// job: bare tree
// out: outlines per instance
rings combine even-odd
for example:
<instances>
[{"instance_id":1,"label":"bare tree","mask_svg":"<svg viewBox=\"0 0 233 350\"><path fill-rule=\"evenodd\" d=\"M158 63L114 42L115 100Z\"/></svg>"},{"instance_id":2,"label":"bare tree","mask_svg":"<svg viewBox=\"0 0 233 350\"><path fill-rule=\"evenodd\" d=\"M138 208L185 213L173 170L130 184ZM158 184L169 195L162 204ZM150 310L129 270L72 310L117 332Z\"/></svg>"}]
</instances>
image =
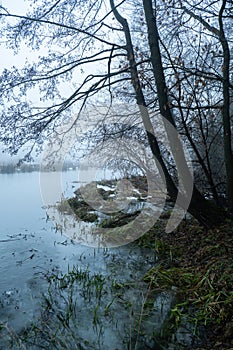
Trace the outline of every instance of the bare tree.
<instances>
[{"instance_id":1,"label":"bare tree","mask_svg":"<svg viewBox=\"0 0 233 350\"><path fill-rule=\"evenodd\" d=\"M221 74L219 71L219 76L222 86L222 99L223 99L221 108L222 112L223 135L225 160L227 188L228 202L229 210L233 212L233 156L232 152L231 129L230 97L230 89L232 89L230 82L230 63L231 59L230 54L229 40L232 35L228 36L226 32L226 26L224 21L225 13L230 10L230 2L224 0L220 3L215 2L208 10L208 14L212 16L211 23L209 23L208 18L203 17L204 9L199 9L200 14L194 12L198 5L194 3L191 9L181 2L181 8L194 20L201 23L204 28L211 33L214 38L220 43L222 49L221 54L222 58L221 61Z\"/></svg>"},{"instance_id":2,"label":"bare tree","mask_svg":"<svg viewBox=\"0 0 233 350\"><path fill-rule=\"evenodd\" d=\"M17 51L21 42L26 42L29 47L35 50L44 49L46 55L39 57L37 63L28 63L21 71L16 68L4 71L1 77L1 97L4 108L2 112L0 140L4 142L11 153L16 153L21 146L28 144L30 148L25 156L29 158L33 148L43 142L57 126L65 123L69 115L74 112L74 108L78 108L76 123L88 100L99 94L108 94L110 103L115 99L135 100L139 108L141 119L152 153L156 158L166 179L169 194L174 201L179 197L181 201L187 194L192 176L186 163L182 147L177 133L171 133L166 125L171 124L173 129L184 134L190 146L200 162L213 194L216 199L215 187L208 158L203 157L198 147L198 135L191 129L196 127L198 121L202 128L203 140L207 140L205 134L209 126L204 125L206 115L202 113L203 104L185 101L181 90L187 90L191 99L190 84L192 77L199 77L201 83L205 77L221 81L223 90L218 92L222 97L226 172L228 181L228 198L230 211L232 198L231 193L231 148L230 119L228 106L230 85L229 76L229 50L223 24L226 12L226 1L223 1L219 13L218 37L225 50L224 66L226 70L222 77L212 71L205 71L196 64L195 69L184 64L182 54L181 33L191 17L204 25L201 18L179 1L168 4L149 0L129 2L125 0L119 2L98 0L48 1L41 0L26 16L20 16L10 13L5 9L1 8L1 18L7 22L1 30L9 45ZM225 218L225 212L208 199L194 186L189 211L204 225L208 227L221 223ZM165 125L178 175L182 180L184 192L180 194L177 184L169 167L161 143L157 139L150 110L159 111L168 124ZM42 102L37 105L28 101L28 90L39 91ZM71 94L63 93L59 86L63 80L73 82ZM171 10L172 14L168 14L166 19L172 24L175 18L176 31L173 32L174 26L163 26L161 20L165 12ZM93 70L93 65L102 65L102 69ZM76 76L83 78L79 81L75 81ZM186 117L192 110L192 118ZM194 119L194 110L199 112ZM123 6L127 11L122 15ZM175 47L179 53L178 58L175 52ZM202 11L206 14L207 10L203 7ZM190 39L187 35L187 47ZM201 52L197 57L201 61ZM88 72L91 63L92 71Z\"/></svg>"}]
</instances>

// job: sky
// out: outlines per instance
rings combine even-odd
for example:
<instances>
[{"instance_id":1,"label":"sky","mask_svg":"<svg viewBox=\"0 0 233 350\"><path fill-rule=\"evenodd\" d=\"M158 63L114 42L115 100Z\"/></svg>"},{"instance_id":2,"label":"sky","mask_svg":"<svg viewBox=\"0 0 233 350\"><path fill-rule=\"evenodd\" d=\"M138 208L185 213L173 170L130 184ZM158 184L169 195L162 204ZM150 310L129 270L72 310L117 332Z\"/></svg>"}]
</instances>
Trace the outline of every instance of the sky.
<instances>
[{"instance_id":1,"label":"sky","mask_svg":"<svg viewBox=\"0 0 233 350\"><path fill-rule=\"evenodd\" d=\"M11 50L6 48L5 44L1 41L0 50L0 58L1 56L0 65L0 75L3 69L9 69L13 66L20 68L24 66L26 60L30 61L37 60L38 55L38 51L32 51L26 46L21 45L22 47L18 54L16 54ZM27 6L28 0L0 0L0 4L11 12L18 15L23 15L27 12L28 4ZM19 158L23 158L22 157L23 152L19 152L19 156L12 156L6 153L2 153L4 146L0 144L0 163L17 162ZM39 95L34 90L29 97L32 101L37 98L39 101ZM71 93L70 87L65 86L66 92ZM43 51L44 54L44 48Z\"/></svg>"},{"instance_id":2,"label":"sky","mask_svg":"<svg viewBox=\"0 0 233 350\"><path fill-rule=\"evenodd\" d=\"M14 54L12 50L7 49L3 43L1 43L0 48L0 58L1 56L0 64L0 73L4 68L10 69L13 65L18 66L23 66L26 59L28 55L28 50L21 50L21 52L17 55ZM27 6L26 5L26 1L22 0L2 0L1 3L2 6L5 7L15 13L20 14L24 14L26 11ZM15 162L20 158L18 157L13 157L7 154L2 154L1 150L5 147L0 144L0 162L7 162L11 161Z\"/></svg>"},{"instance_id":3,"label":"sky","mask_svg":"<svg viewBox=\"0 0 233 350\"><path fill-rule=\"evenodd\" d=\"M1 43L0 48L0 54L1 58L0 65L0 73L5 68L10 69L13 65L19 68L24 66L26 60L30 61L37 60L38 55L38 51L32 51L25 45L16 56L12 50L6 48L4 44ZM31 1L25 0L0 0L0 4L2 1L2 6L8 9L12 13L20 15L26 14L28 6ZM22 153L19 153L20 157L12 157L6 154L3 155L1 151L3 149L3 145L0 144L0 163L4 162L8 162L11 160L17 161L21 156L22 158ZM71 95L73 91L72 85L68 82L64 84L61 90L63 96ZM29 98L33 101L39 100L39 94L33 91ZM85 73L93 73L93 68L90 63L90 66L86 66ZM46 51L43 47L43 55Z\"/></svg>"},{"instance_id":4,"label":"sky","mask_svg":"<svg viewBox=\"0 0 233 350\"><path fill-rule=\"evenodd\" d=\"M13 50L7 49L4 44L1 43L0 50L1 57L0 66L0 70L4 69L5 68L10 68L14 65L19 66L23 66L26 60L26 59L30 57L32 59L37 57L38 53L29 50L27 46L23 47L17 55L14 54ZM10 12L20 15L25 14L28 7L27 5L26 7L27 0L2 0L2 6L7 8Z\"/></svg>"}]
</instances>

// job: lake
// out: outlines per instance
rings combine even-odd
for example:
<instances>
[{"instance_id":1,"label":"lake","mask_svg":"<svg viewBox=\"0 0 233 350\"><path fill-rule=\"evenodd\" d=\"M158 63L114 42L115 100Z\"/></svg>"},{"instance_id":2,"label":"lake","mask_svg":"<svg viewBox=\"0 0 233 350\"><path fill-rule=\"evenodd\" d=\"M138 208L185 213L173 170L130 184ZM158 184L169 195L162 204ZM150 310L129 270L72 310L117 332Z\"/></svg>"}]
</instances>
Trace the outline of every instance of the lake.
<instances>
[{"instance_id":1,"label":"lake","mask_svg":"<svg viewBox=\"0 0 233 350\"><path fill-rule=\"evenodd\" d=\"M39 172L0 174L1 193L0 212L1 223L0 242L1 281L0 286L0 323L16 334L24 329L28 329L31 323L41 320L41 310L42 294L48 291L48 275L53 274L57 276L67 273L73 266L78 266L77 278L81 276L80 284L75 286L76 299L75 306L79 313L78 322L79 333L77 337L82 340L83 348L88 349L134 349L138 345L137 349L153 349L156 342L156 336L165 321L173 299L172 295L168 293L160 293L150 301L150 307L145 314L140 314L148 293L148 286L142 282L143 275L153 266L155 259L154 253L149 250L142 249L132 243L118 248L104 249L90 247L74 242L57 230L53 222L48 217L41 197ZM63 173L62 180L62 188L65 196L71 196L77 185L77 171L68 171ZM89 289L98 287L93 285L97 279L102 283L104 297L101 299L98 291L98 301L96 294L83 294L88 282ZM65 300L69 295L68 289L63 288L61 297ZM6 335L0 342L0 349L6 349ZM53 285L53 293L54 299L57 292L57 287ZM137 331L141 326L143 330L142 335ZM111 309L111 318L105 311ZM77 326L75 322L72 329L76 331ZM60 200L60 192L55 200ZM27 349L40 349L36 346ZM97 323L97 309L99 313L99 318ZM57 313L53 308L53 314ZM141 323L143 319L143 328Z\"/></svg>"},{"instance_id":2,"label":"lake","mask_svg":"<svg viewBox=\"0 0 233 350\"><path fill-rule=\"evenodd\" d=\"M0 214L1 221L0 242L1 276L0 293L9 297L3 301L7 304L3 309L0 318L1 321L7 319L12 326L17 329L21 328L23 324L30 320L37 305L36 299L40 296L40 287L41 281L37 282L39 272L53 268L57 266L65 269L68 261L75 264L75 255L84 253L89 254L91 250L83 246L64 245L65 237L55 233L53 223L46 220L46 211L42 208L43 204L40 192L39 179L39 173L35 172L29 173L0 174L1 191ZM67 177L72 175L67 173Z\"/></svg>"}]
</instances>

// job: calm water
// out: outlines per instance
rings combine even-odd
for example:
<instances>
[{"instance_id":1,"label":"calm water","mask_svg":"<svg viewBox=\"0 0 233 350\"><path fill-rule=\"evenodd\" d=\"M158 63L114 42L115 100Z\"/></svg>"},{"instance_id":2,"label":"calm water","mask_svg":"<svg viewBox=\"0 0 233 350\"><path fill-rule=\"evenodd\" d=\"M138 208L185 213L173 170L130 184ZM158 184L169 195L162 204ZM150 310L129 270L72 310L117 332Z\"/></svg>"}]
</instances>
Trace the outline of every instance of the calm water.
<instances>
[{"instance_id":1,"label":"calm water","mask_svg":"<svg viewBox=\"0 0 233 350\"><path fill-rule=\"evenodd\" d=\"M55 267L59 269L66 269L68 263L74 263L78 255L84 253L88 255L92 255L93 251L83 246L64 245L65 237L55 232L53 223L49 221L46 222L46 213L43 208L43 203L41 198L39 182L39 173L33 172L30 173L0 174L0 181L1 190L0 213L0 259L1 265L0 295L2 295L2 301L3 307L0 314L0 321L8 320L10 324L18 329L31 318L33 313L38 305L37 300L40 296L41 289L43 286L39 277L41 271L46 271ZM74 174L67 174L67 178L74 176ZM66 185L64 181L64 190L67 190Z\"/></svg>"},{"instance_id":2,"label":"calm water","mask_svg":"<svg viewBox=\"0 0 233 350\"><path fill-rule=\"evenodd\" d=\"M68 238L55 230L53 222L46 220L46 212L43 206L40 190L39 172L28 173L0 174L1 197L0 208L0 221L1 225L0 240L1 281L0 286L0 322L8 324L14 331L18 331L29 324L31 320L39 314L42 293L46 291L47 283L42 277L43 273L53 270L67 272L68 267L77 264L84 270L87 266L91 273L100 273L106 276L113 276L123 281L129 279L141 279L143 275L150 265L150 256L144 256L137 247L126 246L108 250L96 249L79 244L72 244ZM73 181L77 180L75 171L63 173L63 189L65 195L70 195L74 189ZM115 316L117 324L121 324L122 313ZM112 348L112 342L106 339L105 349ZM115 341L117 346L119 339L111 333ZM106 337L111 336L106 327ZM85 322L89 323L91 319L87 321L85 312ZM141 294L136 297L141 300ZM122 334L118 331L118 338ZM121 309L124 311L124 304ZM128 323L127 318L124 322Z\"/></svg>"},{"instance_id":3,"label":"calm water","mask_svg":"<svg viewBox=\"0 0 233 350\"><path fill-rule=\"evenodd\" d=\"M128 345L123 340L126 333L126 339L131 333L132 309L135 315L140 315L142 304L147 293L147 286L142 282L142 278L154 263L155 258L151 251L143 250L133 244L111 249L97 249L77 243L73 244L67 237L56 230L53 222L48 219L41 196L40 187L39 173L34 172L30 173L0 174L1 197L0 206L0 269L1 273L0 286L0 323L7 324L14 332L18 332L40 316L42 295L46 291L48 286L44 274L52 271L59 272L67 272L69 266L78 265L81 270L89 269L91 275L97 273L102 274L107 282L106 300L111 306L113 312L111 322L107 317L103 322L101 342L98 335L98 345L96 341L96 334L92 327L93 321L93 305L88 306L88 302L83 297L79 298L79 329L83 337L87 339L91 346L86 349L98 349L111 350L117 348L121 350L128 349ZM143 330L144 336L138 349L155 349L150 337L151 334L155 334L162 326L167 316L172 300L171 296L163 293L154 297L154 303L143 319ZM63 173L62 184L61 188L65 196L70 196L77 186L77 175L75 171ZM112 304L111 287L113 279L121 284L130 281L129 286L136 283L136 287L123 288L124 292L120 299ZM55 188L53 201L61 199L61 193L57 193ZM0 349L6 349L4 341L0 332ZM131 311L125 309L125 305L130 303L133 305ZM48 188L52 189L52 173ZM171 346L166 349L173 349Z\"/></svg>"}]
</instances>

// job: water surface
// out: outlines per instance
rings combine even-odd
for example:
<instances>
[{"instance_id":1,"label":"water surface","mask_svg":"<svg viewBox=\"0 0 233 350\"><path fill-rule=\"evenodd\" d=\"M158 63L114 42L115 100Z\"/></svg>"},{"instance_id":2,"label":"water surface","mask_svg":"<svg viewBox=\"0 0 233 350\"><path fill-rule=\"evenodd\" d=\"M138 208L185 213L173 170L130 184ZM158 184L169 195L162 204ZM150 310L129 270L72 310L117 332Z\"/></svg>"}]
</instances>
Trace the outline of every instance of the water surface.
<instances>
[{"instance_id":1,"label":"water surface","mask_svg":"<svg viewBox=\"0 0 233 350\"><path fill-rule=\"evenodd\" d=\"M100 349L111 350L116 348L120 350L129 349L134 349L135 332L142 327L142 333L138 339L138 349L155 349L156 335L161 329L170 309L173 297L168 293L153 294L142 280L144 275L155 263L154 253L149 250L139 248L133 243L121 247L108 249L92 248L76 242L72 242L67 236L62 234L48 217L41 197L39 176L38 172L25 173L0 174L1 197L0 206L0 269L1 273L0 288L0 323L7 324L14 332L18 332L27 327L41 317L41 310L42 294L47 293L48 283L44 276L50 274L60 275L65 273L75 265L82 271L90 272L90 282L97 273L104 278L104 296L98 306L102 319L97 328L94 313L97 312L95 301L96 296L90 299L86 299L81 288L76 285L76 309L79 335L76 331L76 324L74 329L76 336L85 339L86 349ZM77 175L76 171L63 172L62 179L62 187L65 197L70 196L77 186ZM144 310L144 304L149 294L151 294L150 306L149 310ZM54 192L54 200L60 200L61 193ZM111 309L111 317L105 315L106 307ZM0 349L6 348L3 338L0 342ZM64 299L68 296L69 291L64 288ZM48 178L52 178L54 174L48 174ZM112 286L115 288L113 293Z\"/></svg>"}]
</instances>

